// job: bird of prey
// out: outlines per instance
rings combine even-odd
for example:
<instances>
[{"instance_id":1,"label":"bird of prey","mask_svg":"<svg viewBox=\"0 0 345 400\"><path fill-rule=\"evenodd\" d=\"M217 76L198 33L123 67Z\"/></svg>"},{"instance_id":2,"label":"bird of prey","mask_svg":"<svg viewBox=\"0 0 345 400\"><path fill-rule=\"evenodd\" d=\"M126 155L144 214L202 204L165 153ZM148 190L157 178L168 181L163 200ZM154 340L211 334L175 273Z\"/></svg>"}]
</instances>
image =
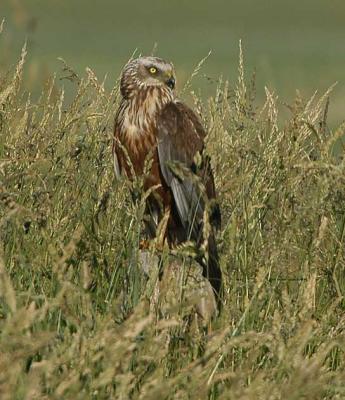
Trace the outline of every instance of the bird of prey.
<instances>
[{"instance_id":1,"label":"bird of prey","mask_svg":"<svg viewBox=\"0 0 345 400\"><path fill-rule=\"evenodd\" d=\"M155 188L146 200L145 232L149 239L155 238L157 228L164 215L168 215L165 237L170 247L182 244L188 241L194 241L199 252L196 259L203 268L203 275L210 281L218 303L220 299L222 278L215 238L215 230L219 228L221 216L216 200L215 186L209 158L204 152L206 132L195 112L175 96L175 72L172 64L156 57L147 56L134 59L128 62L122 72L120 85L121 101L115 118L114 141L113 149L115 173L117 177L124 175L133 180L133 174L139 176L143 174L147 157L153 157L150 169L144 178L144 191ZM208 214L208 238L204 238L205 218ZM207 244L206 256L201 250L203 242ZM205 208L211 203L210 212L205 213Z\"/></svg>"}]
</instances>

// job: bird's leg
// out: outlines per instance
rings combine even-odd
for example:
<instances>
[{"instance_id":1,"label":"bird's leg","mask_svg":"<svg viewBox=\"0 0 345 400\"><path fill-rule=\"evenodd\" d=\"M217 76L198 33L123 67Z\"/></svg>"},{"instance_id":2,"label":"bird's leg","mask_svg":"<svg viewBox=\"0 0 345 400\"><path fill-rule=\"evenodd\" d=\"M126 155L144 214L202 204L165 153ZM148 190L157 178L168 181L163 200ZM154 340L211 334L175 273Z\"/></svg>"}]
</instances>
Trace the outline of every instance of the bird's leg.
<instances>
[{"instance_id":1,"label":"bird's leg","mask_svg":"<svg viewBox=\"0 0 345 400\"><path fill-rule=\"evenodd\" d=\"M139 249L142 250L148 250L152 247L151 243L153 242L147 239L141 239L139 245Z\"/></svg>"}]
</instances>

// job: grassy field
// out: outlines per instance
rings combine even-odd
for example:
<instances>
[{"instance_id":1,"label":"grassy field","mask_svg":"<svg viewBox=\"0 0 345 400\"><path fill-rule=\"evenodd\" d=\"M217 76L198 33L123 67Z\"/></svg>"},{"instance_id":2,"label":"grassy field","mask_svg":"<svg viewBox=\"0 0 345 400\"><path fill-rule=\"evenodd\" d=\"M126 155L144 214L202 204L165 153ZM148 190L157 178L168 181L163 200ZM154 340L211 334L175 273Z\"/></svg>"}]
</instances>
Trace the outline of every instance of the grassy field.
<instances>
[{"instance_id":1,"label":"grassy field","mask_svg":"<svg viewBox=\"0 0 345 400\"><path fill-rule=\"evenodd\" d=\"M106 89L90 68L78 75L66 67L63 73L69 80L47 80L39 99L30 98L25 88L30 61L26 64L24 50L20 61L0 76L0 400L27 399L282 399L343 399L345 395L344 323L345 201L345 163L339 139L344 135L344 124L332 130L326 122L332 93L327 92L306 100L299 96L291 103L289 116L280 121L276 95L267 89L264 100L257 99L255 86L250 75L245 73L241 56L236 79L220 82L211 97L189 96L208 130L207 151L211 154L224 225L218 238L225 291L222 313L206 326L195 313L199 298L190 295L195 281L182 269L170 276L171 255L164 254L164 276L159 284L154 269L147 280L138 264L138 247L144 202L133 205L130 200L127 181L118 182L114 179L110 152L114 113L118 99L118 88ZM189 260L182 250L172 259L182 265ZM63 85L71 86L68 102L64 97Z\"/></svg>"},{"instance_id":2,"label":"grassy field","mask_svg":"<svg viewBox=\"0 0 345 400\"><path fill-rule=\"evenodd\" d=\"M31 91L39 94L39 86L50 74L61 71L61 64L56 58L62 57L82 74L88 66L101 78L107 73L107 89L111 89L123 65L135 49L145 54L150 53L157 42L157 54L175 62L179 80L179 88L183 85L197 63L212 50L212 54L197 79L196 87L202 89L203 96L214 95L220 74L233 83L237 75L238 40L242 39L245 50L247 70L257 72L257 96L263 102L265 98L265 85L279 93L280 109L287 115L287 108L280 106L282 102L290 103L294 102L295 92L298 88L304 97L310 97L315 89L325 91L335 82L339 83L334 92L329 118L330 123L335 126L343 120L342 100L345 95L344 68L345 62L343 18L345 11L345 3L341 0L301 0L297 1L269 0L172 0L168 1L98 0L97 7L93 1L83 0L64 1L54 0L1 0L0 18L6 17L6 28L0 48L0 66L14 61L22 46L24 38L28 38L29 55L26 70L27 78L24 83ZM70 86L65 84L69 95Z\"/></svg>"}]
</instances>

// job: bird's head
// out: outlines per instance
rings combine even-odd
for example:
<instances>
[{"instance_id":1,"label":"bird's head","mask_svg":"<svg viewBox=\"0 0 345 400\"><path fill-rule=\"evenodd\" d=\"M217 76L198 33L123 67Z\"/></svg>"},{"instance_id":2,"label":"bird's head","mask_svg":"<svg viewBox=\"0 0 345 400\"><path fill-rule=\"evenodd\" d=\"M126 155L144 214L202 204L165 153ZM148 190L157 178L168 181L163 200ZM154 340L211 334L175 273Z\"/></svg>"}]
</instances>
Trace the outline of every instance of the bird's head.
<instances>
[{"instance_id":1,"label":"bird's head","mask_svg":"<svg viewBox=\"0 0 345 400\"><path fill-rule=\"evenodd\" d=\"M136 93L142 89L149 87L160 87L173 93L176 83L175 72L172 63L164 61L165 60L156 57L146 56L147 57L142 57L132 60L124 67L121 79L121 92L124 97L130 97L131 94Z\"/></svg>"}]
</instances>

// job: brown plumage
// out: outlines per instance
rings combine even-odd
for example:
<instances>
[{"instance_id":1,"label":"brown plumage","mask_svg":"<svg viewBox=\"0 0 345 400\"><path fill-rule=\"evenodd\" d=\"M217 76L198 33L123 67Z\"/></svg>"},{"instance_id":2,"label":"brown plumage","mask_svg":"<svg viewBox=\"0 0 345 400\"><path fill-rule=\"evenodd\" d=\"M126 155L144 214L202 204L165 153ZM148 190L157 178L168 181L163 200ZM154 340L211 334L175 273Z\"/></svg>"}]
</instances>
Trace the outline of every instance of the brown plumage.
<instances>
[{"instance_id":1,"label":"brown plumage","mask_svg":"<svg viewBox=\"0 0 345 400\"><path fill-rule=\"evenodd\" d=\"M142 175L146 158L151 155L153 159L151 169L144 182L144 189L148 190L155 185L160 185L148 198L145 222L148 238L156 237L156 229L165 212L170 212L165 235L170 246L180 244L188 240L193 240L199 249L203 241L203 221L206 196L210 201L216 197L214 181L209 159L204 153L204 141L206 133L199 119L191 109L174 96L175 76L173 65L155 57L142 57L131 61L124 68L121 80L121 89L122 99L115 119L114 162L116 176L125 174L129 179L133 179L133 170L136 175ZM221 286L221 271L219 266L217 249L213 230L220 227L220 212L217 204L213 204L210 219L211 231L208 238L208 259L201 254L196 258L203 268L203 275L208 278L219 301Z\"/></svg>"}]
</instances>

